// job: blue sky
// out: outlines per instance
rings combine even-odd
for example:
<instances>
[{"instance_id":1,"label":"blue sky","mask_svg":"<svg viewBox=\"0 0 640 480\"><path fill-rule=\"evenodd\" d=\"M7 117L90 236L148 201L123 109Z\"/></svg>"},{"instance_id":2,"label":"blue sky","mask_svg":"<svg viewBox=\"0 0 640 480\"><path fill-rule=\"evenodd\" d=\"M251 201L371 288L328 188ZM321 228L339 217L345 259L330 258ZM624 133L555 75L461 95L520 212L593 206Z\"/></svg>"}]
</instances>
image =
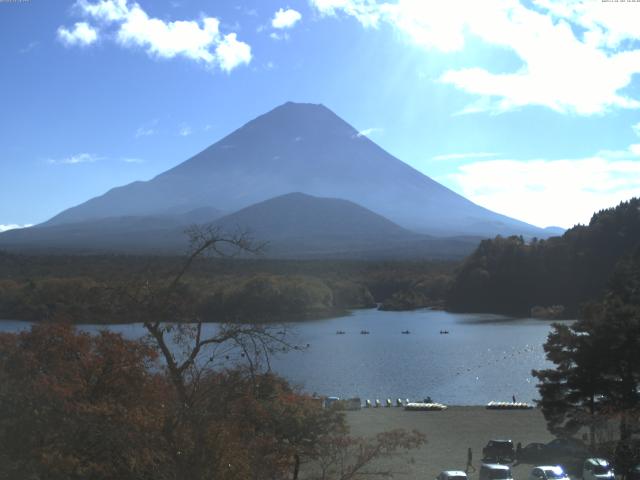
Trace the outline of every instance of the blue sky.
<instances>
[{"instance_id":1,"label":"blue sky","mask_svg":"<svg viewBox=\"0 0 640 480\"><path fill-rule=\"evenodd\" d=\"M640 8L640 3L491 0L430 1L426 0L295 0L217 1L35 0L0 3L0 228L42 222L58 212L122 184L150 178L183 161L256 116L290 100L325 104L392 154L459 193L488 208L542 226L587 223L593 211L640 194Z\"/></svg>"}]
</instances>

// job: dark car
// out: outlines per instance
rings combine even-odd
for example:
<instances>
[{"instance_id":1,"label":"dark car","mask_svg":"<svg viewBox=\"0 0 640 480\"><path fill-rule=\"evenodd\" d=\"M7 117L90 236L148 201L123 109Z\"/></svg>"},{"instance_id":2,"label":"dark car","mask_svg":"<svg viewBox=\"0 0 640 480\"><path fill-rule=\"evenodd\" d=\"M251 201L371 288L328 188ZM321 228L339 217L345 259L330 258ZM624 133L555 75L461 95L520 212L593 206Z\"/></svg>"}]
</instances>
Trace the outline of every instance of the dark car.
<instances>
[{"instance_id":1,"label":"dark car","mask_svg":"<svg viewBox=\"0 0 640 480\"><path fill-rule=\"evenodd\" d=\"M513 443L511 440L490 440L483 449L483 459L491 460L495 460L499 462L512 462L515 458L515 453Z\"/></svg>"},{"instance_id":2,"label":"dark car","mask_svg":"<svg viewBox=\"0 0 640 480\"><path fill-rule=\"evenodd\" d=\"M627 480L640 480L640 464L639 464L637 465L636 465L630 469L627 475Z\"/></svg>"},{"instance_id":3,"label":"dark car","mask_svg":"<svg viewBox=\"0 0 640 480\"><path fill-rule=\"evenodd\" d=\"M566 457L575 458L586 458L588 455L588 450L585 444L579 440L571 438L557 438L546 444L546 454L558 458Z\"/></svg>"},{"instance_id":4,"label":"dark car","mask_svg":"<svg viewBox=\"0 0 640 480\"><path fill-rule=\"evenodd\" d=\"M517 454L517 459L519 463L537 464L544 462L547 458L546 451L547 453L547 446L542 443L530 443L521 449Z\"/></svg>"}]
</instances>

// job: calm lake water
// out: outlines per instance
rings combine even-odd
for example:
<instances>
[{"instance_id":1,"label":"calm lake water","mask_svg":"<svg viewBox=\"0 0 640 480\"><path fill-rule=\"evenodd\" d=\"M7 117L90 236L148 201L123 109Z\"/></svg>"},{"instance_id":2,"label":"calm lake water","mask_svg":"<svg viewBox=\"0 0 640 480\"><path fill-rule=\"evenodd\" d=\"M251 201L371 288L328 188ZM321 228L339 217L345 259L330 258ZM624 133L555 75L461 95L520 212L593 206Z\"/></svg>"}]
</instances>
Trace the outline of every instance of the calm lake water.
<instances>
[{"instance_id":1,"label":"calm lake water","mask_svg":"<svg viewBox=\"0 0 640 480\"><path fill-rule=\"evenodd\" d=\"M492 400L511 401L512 395L519 401L530 401L538 396L531 370L548 367L542 347L552 322L530 319L515 319L498 315L458 314L428 310L404 312L385 312L373 310L356 310L344 317L286 324L292 342L299 345L309 344L309 348L276 356L271 363L273 369L308 392L345 397L359 396L363 399L409 398L420 399L431 396L434 401L458 405L484 404ZM111 330L121 332L126 338L138 338L146 333L140 324L108 326ZM0 331L14 331L29 328L28 322L0 321ZM84 325L83 329L93 331L103 327ZM362 329L369 330L369 335L360 335ZM347 334L337 335L336 330L343 330ZM410 330L410 335L402 334L402 330ZM450 334L440 334L440 330L447 330Z\"/></svg>"}]
</instances>

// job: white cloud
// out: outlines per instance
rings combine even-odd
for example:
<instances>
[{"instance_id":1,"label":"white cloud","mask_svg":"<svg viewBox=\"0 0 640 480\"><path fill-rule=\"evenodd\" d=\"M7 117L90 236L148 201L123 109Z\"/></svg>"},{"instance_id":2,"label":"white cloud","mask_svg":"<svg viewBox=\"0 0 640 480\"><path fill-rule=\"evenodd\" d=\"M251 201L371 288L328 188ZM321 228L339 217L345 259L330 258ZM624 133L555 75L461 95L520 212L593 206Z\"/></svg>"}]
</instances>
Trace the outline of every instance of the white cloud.
<instances>
[{"instance_id":1,"label":"white cloud","mask_svg":"<svg viewBox=\"0 0 640 480\"><path fill-rule=\"evenodd\" d=\"M126 0L101 0L97 2L91 2L87 0L79 0L76 4L76 10L97 22L104 28L113 28L111 38L115 38L118 44L124 47L136 47L143 48L149 56L169 59L181 56L204 64L211 67L218 67L228 72L242 64L248 64L252 58L250 45L238 40L235 33L223 34L219 31L220 21L214 17L203 17L198 21L167 21L149 16L137 2L130 3ZM92 27L83 22L88 28Z\"/></svg>"},{"instance_id":2,"label":"white cloud","mask_svg":"<svg viewBox=\"0 0 640 480\"><path fill-rule=\"evenodd\" d=\"M382 15L380 5L374 0L310 0L310 2L319 12L322 16L334 16L340 11L356 18L363 26L372 27L377 27ZM383 9L387 4L382 4Z\"/></svg>"},{"instance_id":3,"label":"white cloud","mask_svg":"<svg viewBox=\"0 0 640 480\"><path fill-rule=\"evenodd\" d=\"M134 136L137 138L148 136L152 136L158 133L157 126L160 120L156 118L150 121L146 122L136 129Z\"/></svg>"},{"instance_id":4,"label":"white cloud","mask_svg":"<svg viewBox=\"0 0 640 480\"><path fill-rule=\"evenodd\" d=\"M640 99L622 91L630 85L633 75L640 73L640 49L629 48L612 51L611 47L620 47L623 41L640 41L640 9L637 4L624 5L622 12L617 4L594 2L552 2L548 0L537 0L535 6L528 7L516 0L459 0L455 2L442 2L418 0L399 0L393 3L381 0L309 0L322 15L345 14L354 17L365 27L377 27L383 23L390 25L408 41L429 51L460 52L472 40L510 50L518 56L522 64L512 72L491 72L483 65L470 65L465 68L446 70L439 80L481 98L459 113L484 111L501 112L529 105L545 106L559 112L586 115L602 113L613 108L640 109Z\"/></svg>"},{"instance_id":5,"label":"white cloud","mask_svg":"<svg viewBox=\"0 0 640 480\"><path fill-rule=\"evenodd\" d=\"M136 130L135 137L137 138L154 135L156 132L154 128L148 127L140 127Z\"/></svg>"},{"instance_id":6,"label":"white cloud","mask_svg":"<svg viewBox=\"0 0 640 480\"><path fill-rule=\"evenodd\" d=\"M565 0L561 2L546 0L533 0L536 6L551 13L555 18L566 19L587 29L584 35L584 40L589 44L600 47L617 48L626 40L637 40L640 36L638 29L639 14L635 2L620 2L616 5L611 5L604 1Z\"/></svg>"},{"instance_id":7,"label":"white cloud","mask_svg":"<svg viewBox=\"0 0 640 480\"><path fill-rule=\"evenodd\" d=\"M368 137L375 133L380 133L384 131L384 129L382 128L377 127L373 127L371 128L363 129L356 134L355 133L354 138L359 137Z\"/></svg>"},{"instance_id":8,"label":"white cloud","mask_svg":"<svg viewBox=\"0 0 640 480\"><path fill-rule=\"evenodd\" d=\"M96 19L108 22L112 22L121 21L126 19L130 11L127 0L100 0L94 3L90 2L87 0L78 0L75 5L75 8L88 15Z\"/></svg>"},{"instance_id":9,"label":"white cloud","mask_svg":"<svg viewBox=\"0 0 640 480\"><path fill-rule=\"evenodd\" d=\"M125 157L121 159L123 162L133 164L138 164L143 163L146 161L143 159L132 157Z\"/></svg>"},{"instance_id":10,"label":"white cloud","mask_svg":"<svg viewBox=\"0 0 640 480\"><path fill-rule=\"evenodd\" d=\"M275 32L273 32L269 35L271 39L276 40L289 40L290 38L289 34L286 32L279 33Z\"/></svg>"},{"instance_id":11,"label":"white cloud","mask_svg":"<svg viewBox=\"0 0 640 480\"><path fill-rule=\"evenodd\" d=\"M632 128L635 134L639 136L640 136L640 122L632 126Z\"/></svg>"},{"instance_id":12,"label":"white cloud","mask_svg":"<svg viewBox=\"0 0 640 480\"><path fill-rule=\"evenodd\" d=\"M98 34L97 30L85 22L76 22L72 31L62 26L58 28L57 33L58 38L65 46L87 46L92 44L98 40Z\"/></svg>"},{"instance_id":13,"label":"white cloud","mask_svg":"<svg viewBox=\"0 0 640 480\"><path fill-rule=\"evenodd\" d=\"M17 224L0 224L0 232L4 232L10 230L23 228L27 228L32 226L32 224L21 224L23 225Z\"/></svg>"},{"instance_id":14,"label":"white cloud","mask_svg":"<svg viewBox=\"0 0 640 480\"><path fill-rule=\"evenodd\" d=\"M33 41L23 48L22 47L19 51L19 53L24 54L28 53L33 50L39 46L39 42L37 41Z\"/></svg>"},{"instance_id":15,"label":"white cloud","mask_svg":"<svg viewBox=\"0 0 640 480\"><path fill-rule=\"evenodd\" d=\"M494 157L498 155L497 153L485 152L472 152L468 153L454 153L438 155L431 158L436 161L447 160L461 160L468 159L481 158Z\"/></svg>"},{"instance_id":16,"label":"white cloud","mask_svg":"<svg viewBox=\"0 0 640 480\"><path fill-rule=\"evenodd\" d=\"M229 72L241 64L249 64L252 58L251 49L249 45L243 42L238 41L235 33L231 33L224 36L217 46L216 51L217 59L220 66L224 71Z\"/></svg>"},{"instance_id":17,"label":"white cloud","mask_svg":"<svg viewBox=\"0 0 640 480\"><path fill-rule=\"evenodd\" d=\"M53 164L60 164L73 165L87 163L92 163L98 161L102 159L102 157L89 153L79 153L71 156L59 159L48 159L46 163Z\"/></svg>"},{"instance_id":18,"label":"white cloud","mask_svg":"<svg viewBox=\"0 0 640 480\"><path fill-rule=\"evenodd\" d=\"M633 159L633 147L609 159L604 152L589 158L552 160L543 159L526 161L516 160L486 160L459 166L456 173L443 180L460 193L476 203L497 212L540 226L556 225L568 228L578 223L587 224L593 213L638 195L640 191L640 162Z\"/></svg>"},{"instance_id":19,"label":"white cloud","mask_svg":"<svg viewBox=\"0 0 640 480\"><path fill-rule=\"evenodd\" d=\"M301 13L293 9L289 9L285 10L280 8L275 14L271 22L272 27L277 29L281 29L292 28L302 17Z\"/></svg>"},{"instance_id":20,"label":"white cloud","mask_svg":"<svg viewBox=\"0 0 640 480\"><path fill-rule=\"evenodd\" d=\"M191 135L193 132L191 128L187 125L182 125L179 131L179 135L185 137Z\"/></svg>"}]
</instances>

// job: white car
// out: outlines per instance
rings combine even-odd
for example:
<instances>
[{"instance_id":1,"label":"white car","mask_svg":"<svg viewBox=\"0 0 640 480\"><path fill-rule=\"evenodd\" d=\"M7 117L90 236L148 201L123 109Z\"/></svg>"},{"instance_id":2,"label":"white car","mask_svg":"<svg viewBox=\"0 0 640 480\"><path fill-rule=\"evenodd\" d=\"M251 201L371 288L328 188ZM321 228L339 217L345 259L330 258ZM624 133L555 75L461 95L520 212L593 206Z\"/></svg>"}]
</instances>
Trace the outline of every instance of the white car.
<instances>
[{"instance_id":1,"label":"white car","mask_svg":"<svg viewBox=\"0 0 640 480\"><path fill-rule=\"evenodd\" d=\"M496 464L489 464L483 463L480 468L479 475L479 480L513 480L511 469L508 465Z\"/></svg>"},{"instance_id":2,"label":"white car","mask_svg":"<svg viewBox=\"0 0 640 480\"><path fill-rule=\"evenodd\" d=\"M468 480L467 474L463 471L447 470L441 472L436 478L436 480Z\"/></svg>"},{"instance_id":3,"label":"white car","mask_svg":"<svg viewBox=\"0 0 640 480\"><path fill-rule=\"evenodd\" d=\"M568 475L564 472L561 466L555 465L557 466L537 466L533 468L529 477L529 480L570 480Z\"/></svg>"},{"instance_id":4,"label":"white car","mask_svg":"<svg viewBox=\"0 0 640 480\"><path fill-rule=\"evenodd\" d=\"M583 480L613 480L615 476L613 468L607 460L600 458L587 458L583 465Z\"/></svg>"}]
</instances>

